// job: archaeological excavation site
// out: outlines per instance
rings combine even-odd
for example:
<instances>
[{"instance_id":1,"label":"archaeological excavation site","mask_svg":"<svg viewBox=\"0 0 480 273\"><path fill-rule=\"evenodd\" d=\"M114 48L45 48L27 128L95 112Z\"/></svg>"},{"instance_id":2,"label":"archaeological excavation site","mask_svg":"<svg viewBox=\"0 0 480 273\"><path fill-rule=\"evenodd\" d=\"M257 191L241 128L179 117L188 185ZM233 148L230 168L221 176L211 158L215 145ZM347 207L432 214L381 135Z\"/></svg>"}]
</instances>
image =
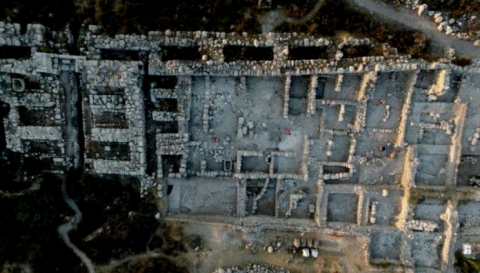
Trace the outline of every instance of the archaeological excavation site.
<instances>
[{"instance_id":1,"label":"archaeological excavation site","mask_svg":"<svg viewBox=\"0 0 480 273\"><path fill-rule=\"evenodd\" d=\"M36 172L62 178L62 195L73 211L86 210L88 202L102 203L96 196L80 199L66 183L73 170L82 170L81 179L95 179L100 193L109 194L114 191L101 185L103 180L118 181L133 188L132 203L152 202L153 226L164 224L165 234L145 238L149 257L174 254L173 262L190 261L188 272L457 272L454 265L480 255L480 60L473 58L468 65L456 64L447 58L429 61L401 53L389 44L351 36L333 38L297 33L266 32L262 34L197 31L149 31L148 35L130 34L109 35L98 25L89 25L81 35L82 45L74 55L66 49L73 39L70 32L53 32L39 24L20 25L0 22L0 151L4 162L13 165L16 158ZM98 266L108 261L90 250L89 243L109 230L121 229L121 224L98 228L87 215L82 226L79 215L58 229L67 239L70 228L75 253L83 263L83 272L114 272ZM190 245L170 247L177 237L191 238ZM146 216L127 209L129 219ZM116 207L104 205L98 212ZM24 179L35 176L26 171ZM54 45L55 51L43 50ZM121 204L122 198L111 204Z\"/></svg>"}]
</instances>

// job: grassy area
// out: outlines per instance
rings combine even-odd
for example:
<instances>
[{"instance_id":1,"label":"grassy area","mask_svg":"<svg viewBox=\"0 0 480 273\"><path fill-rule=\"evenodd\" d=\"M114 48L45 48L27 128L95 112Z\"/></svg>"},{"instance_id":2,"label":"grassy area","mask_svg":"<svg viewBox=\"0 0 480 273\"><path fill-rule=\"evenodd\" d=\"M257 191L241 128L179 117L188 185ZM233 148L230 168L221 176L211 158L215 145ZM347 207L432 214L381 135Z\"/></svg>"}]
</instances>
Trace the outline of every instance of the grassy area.
<instances>
[{"instance_id":1,"label":"grassy area","mask_svg":"<svg viewBox=\"0 0 480 273\"><path fill-rule=\"evenodd\" d=\"M93 262L100 264L107 263L112 259L121 259L129 255L143 253L146 249L147 242L158 226L158 221L154 218L156 207L152 199L140 200L139 187L139 182L134 178L115 176L107 176L103 178L91 176L80 177L75 183L70 183L69 192L78 205L83 215L83 219L76 230L71 233L71 240L91 258Z\"/></svg>"},{"instance_id":2,"label":"grassy area","mask_svg":"<svg viewBox=\"0 0 480 273\"><path fill-rule=\"evenodd\" d=\"M166 29L177 30L243 31L254 32L259 32L260 28L255 17L255 13L252 9L256 6L256 1L231 0L227 1L217 0L187 0L171 1L149 0L76 0L72 1L56 0L35 1L19 0L0 2L0 19L20 23L24 26L29 23L40 23L55 29L62 29L68 24L78 27L85 19L90 23L102 25L107 32L112 34L123 33L140 33L145 34L150 30Z\"/></svg>"},{"instance_id":3,"label":"grassy area","mask_svg":"<svg viewBox=\"0 0 480 273\"><path fill-rule=\"evenodd\" d=\"M75 7L73 1L55 0L29 1L23 0L13 0L9 1L0 1L0 19L5 21L8 17L13 22L22 24L23 27L30 23L38 23L60 29L64 27L67 23L71 21L72 17L75 13Z\"/></svg>"},{"instance_id":4,"label":"grassy area","mask_svg":"<svg viewBox=\"0 0 480 273\"><path fill-rule=\"evenodd\" d=\"M19 22L23 24L34 22L39 22L55 29L63 27L68 23L74 28L78 28L84 21L90 23L102 25L107 33L111 34L126 33L138 33L145 34L151 30L163 30L167 29L189 31L199 30L218 31L230 31L256 33L262 31L257 19L266 10L256 8L257 1L231 0L187 0L171 1L149 0L76 0L72 2L60 0L49 0L31 3L25 0L13 0L0 3L0 19L8 18L13 22ZM427 38L420 32L409 30L373 17L369 13L357 10L345 0L324 0L325 2L313 19L300 25L287 23L277 28L277 32L303 32L315 35L326 36L334 36L345 31L359 37L369 37L380 43L387 42L398 48L400 52L421 58L426 56L429 42ZM279 0L272 3L275 8L282 8L287 16L294 18L302 18L312 9L317 1L307 1ZM468 4L470 0L463 0L460 2ZM78 29L74 29L73 33L78 33ZM453 1L445 1L446 5Z\"/></svg>"},{"instance_id":5,"label":"grassy area","mask_svg":"<svg viewBox=\"0 0 480 273\"><path fill-rule=\"evenodd\" d=\"M19 197L0 197L0 207L9 209L2 210L2 216L0 222L0 264L21 262L20 263L27 261L32 268L34 272L83 272L80 265L80 262L73 252L61 241L57 232L57 227L65 221L64 216L73 214L61 197L60 186L60 180L52 176L46 176L41 185L40 190L31 192Z\"/></svg>"}]
</instances>

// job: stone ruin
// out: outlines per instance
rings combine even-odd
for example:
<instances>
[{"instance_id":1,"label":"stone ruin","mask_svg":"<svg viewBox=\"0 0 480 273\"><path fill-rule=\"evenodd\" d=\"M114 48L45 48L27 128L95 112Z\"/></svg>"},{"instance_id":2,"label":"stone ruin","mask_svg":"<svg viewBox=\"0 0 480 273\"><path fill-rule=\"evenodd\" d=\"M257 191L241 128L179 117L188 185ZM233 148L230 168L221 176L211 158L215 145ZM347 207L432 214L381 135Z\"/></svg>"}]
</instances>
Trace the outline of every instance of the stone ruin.
<instances>
[{"instance_id":1,"label":"stone ruin","mask_svg":"<svg viewBox=\"0 0 480 273\"><path fill-rule=\"evenodd\" d=\"M394 266L410 268L423 265L411 241L419 237L440 253L433 270L446 273L452 263L455 242L464 240L457 227L462 223L461 231L470 234L480 222L470 208L478 205L467 193L473 193L478 173L458 172L466 164L476 166L479 157L477 111L480 66L478 61L467 67L459 67L447 61L430 63L401 55L387 45L377 45L370 40L349 38L338 40L297 33L270 33L255 35L215 32L152 31L145 35L117 35L109 38L98 26L90 26L84 38L80 56L37 52L35 48L51 45L42 37L47 30L37 25L29 25L26 34L20 34L15 24L0 24L0 46L28 47L28 57L0 58L0 100L10 105L10 111L4 122L7 149L47 161L50 171L60 174L83 161L87 172L97 175L133 176L140 179L142 198L153 190L166 207L167 217L172 220L198 221L227 223L238 229L264 227L316 231L330 230L342 234L353 234L370 237L369 263L374 267L386 263ZM383 56L349 56L344 48L356 46L383 47ZM447 205L424 205L413 200L412 196L434 198ZM395 256L371 249L386 247L385 241L399 245ZM294 50L322 50L322 55L296 56ZM422 209L429 206L438 213L437 219L426 215ZM71 122L76 119L81 120L80 125Z\"/></svg>"}]
</instances>

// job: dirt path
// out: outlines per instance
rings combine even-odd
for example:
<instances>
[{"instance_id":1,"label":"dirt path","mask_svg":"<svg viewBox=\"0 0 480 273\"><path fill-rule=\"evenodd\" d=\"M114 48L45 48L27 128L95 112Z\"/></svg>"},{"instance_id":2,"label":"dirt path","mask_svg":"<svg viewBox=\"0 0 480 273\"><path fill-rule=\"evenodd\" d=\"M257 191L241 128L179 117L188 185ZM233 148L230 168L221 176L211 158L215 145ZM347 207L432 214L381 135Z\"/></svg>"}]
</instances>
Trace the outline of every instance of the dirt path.
<instances>
[{"instance_id":1,"label":"dirt path","mask_svg":"<svg viewBox=\"0 0 480 273\"><path fill-rule=\"evenodd\" d=\"M449 46L455 49L459 57L463 55L470 58L480 58L480 48L476 47L470 42L457 39L437 30L435 23L424 17L417 16L410 11L401 8L395 9L384 4L379 4L371 0L348 0L351 2L362 8L366 9L389 20L391 20L404 25L408 27L422 32L430 38L436 43L443 46Z\"/></svg>"},{"instance_id":2,"label":"dirt path","mask_svg":"<svg viewBox=\"0 0 480 273\"><path fill-rule=\"evenodd\" d=\"M66 133L65 150L67 162L65 169L65 173L68 174L71 168L73 170L78 165L80 155L75 150L75 143L79 141L77 128L73 127L73 122L76 117L72 102L74 97L78 92L78 87L75 82L70 80L71 75L67 72L63 72L60 76L61 84L65 92L65 103L66 107L65 111L66 115ZM86 254L83 252L70 241L68 233L80 223L82 218L82 214L75 202L69 197L66 188L67 175L62 178L62 184L61 188L62 192L62 196L64 200L75 213L73 220L72 220L58 227L58 231L63 241L81 260L85 265L90 273L94 273L95 271L93 264Z\"/></svg>"},{"instance_id":3,"label":"dirt path","mask_svg":"<svg viewBox=\"0 0 480 273\"><path fill-rule=\"evenodd\" d=\"M138 254L136 255L132 255L120 260L113 260L108 264L102 265L97 267L98 271L98 272L103 273L111 272L113 270L118 267L134 261L139 262L154 258L162 258L170 260L170 256L160 253L151 252L147 252L145 253Z\"/></svg>"},{"instance_id":4,"label":"dirt path","mask_svg":"<svg viewBox=\"0 0 480 273\"><path fill-rule=\"evenodd\" d=\"M319 10L322 6L325 0L318 0L315 5L309 13L300 19L291 18L285 15L283 11L275 10L269 12L259 19L262 25L262 32L264 33L274 31L276 27L277 27L283 23L302 24L313 18L317 14Z\"/></svg>"},{"instance_id":5,"label":"dirt path","mask_svg":"<svg viewBox=\"0 0 480 273\"><path fill-rule=\"evenodd\" d=\"M312 10L306 15L303 18L299 19L298 19L287 17L285 19L286 22L296 24L302 24L309 20L311 20L317 13L320 9L324 2L324 0L318 0L316 4Z\"/></svg>"},{"instance_id":6,"label":"dirt path","mask_svg":"<svg viewBox=\"0 0 480 273\"><path fill-rule=\"evenodd\" d=\"M441 46L449 46L455 49L457 53L457 56L464 56L473 59L480 58L480 48L474 46L471 42L460 40L437 30L435 23L424 17L420 17L409 11L403 8L396 9L385 4L381 4L377 3L372 0L348 0L352 3L359 7L369 11L388 20L395 21L395 22L424 33L437 44ZM300 19L296 19L288 17L281 11L275 10L269 12L259 19L262 24L262 30L264 33L272 31L281 24L285 22L296 24L302 24L316 16L322 16L318 12L324 2L323 0L319 0L311 11L307 15Z\"/></svg>"},{"instance_id":7,"label":"dirt path","mask_svg":"<svg viewBox=\"0 0 480 273\"><path fill-rule=\"evenodd\" d=\"M76 247L70 240L68 235L69 231L77 226L80 222L82 218L82 214L79 209L75 202L71 199L69 197L66 190L66 178L63 178L62 185L62 196L64 200L75 213L74 219L62 225L58 228L58 232L65 243L82 261L85 265L90 273L94 273L95 271L93 264L86 254Z\"/></svg>"}]
</instances>

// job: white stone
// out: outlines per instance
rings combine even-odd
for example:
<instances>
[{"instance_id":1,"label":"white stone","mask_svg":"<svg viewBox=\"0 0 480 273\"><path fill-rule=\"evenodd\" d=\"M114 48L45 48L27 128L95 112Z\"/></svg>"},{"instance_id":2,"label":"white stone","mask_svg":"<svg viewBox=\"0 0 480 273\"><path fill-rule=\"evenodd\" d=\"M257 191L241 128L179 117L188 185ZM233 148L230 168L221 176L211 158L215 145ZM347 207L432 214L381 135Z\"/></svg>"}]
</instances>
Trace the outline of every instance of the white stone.
<instances>
[{"instance_id":1,"label":"white stone","mask_svg":"<svg viewBox=\"0 0 480 273\"><path fill-rule=\"evenodd\" d=\"M341 51L337 51L335 55L335 59L338 60L342 59L343 55L343 52Z\"/></svg>"},{"instance_id":2,"label":"white stone","mask_svg":"<svg viewBox=\"0 0 480 273\"><path fill-rule=\"evenodd\" d=\"M428 6L425 4L421 5L420 5L418 9L418 13L417 11L418 16L424 15L423 14L426 10Z\"/></svg>"},{"instance_id":3,"label":"white stone","mask_svg":"<svg viewBox=\"0 0 480 273\"><path fill-rule=\"evenodd\" d=\"M317 258L318 256L318 250L316 249L311 249L311 255L313 258Z\"/></svg>"},{"instance_id":4,"label":"white stone","mask_svg":"<svg viewBox=\"0 0 480 273\"><path fill-rule=\"evenodd\" d=\"M465 255L471 255L472 253L472 245L468 243L463 243L462 246L462 253Z\"/></svg>"},{"instance_id":5,"label":"white stone","mask_svg":"<svg viewBox=\"0 0 480 273\"><path fill-rule=\"evenodd\" d=\"M448 36L449 35L453 33L453 29L449 26L447 26L445 30L445 32Z\"/></svg>"},{"instance_id":6,"label":"white stone","mask_svg":"<svg viewBox=\"0 0 480 273\"><path fill-rule=\"evenodd\" d=\"M301 244L300 239L298 238L294 238L293 244L295 248L299 248Z\"/></svg>"}]
</instances>

